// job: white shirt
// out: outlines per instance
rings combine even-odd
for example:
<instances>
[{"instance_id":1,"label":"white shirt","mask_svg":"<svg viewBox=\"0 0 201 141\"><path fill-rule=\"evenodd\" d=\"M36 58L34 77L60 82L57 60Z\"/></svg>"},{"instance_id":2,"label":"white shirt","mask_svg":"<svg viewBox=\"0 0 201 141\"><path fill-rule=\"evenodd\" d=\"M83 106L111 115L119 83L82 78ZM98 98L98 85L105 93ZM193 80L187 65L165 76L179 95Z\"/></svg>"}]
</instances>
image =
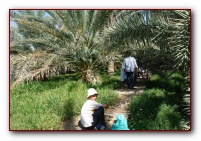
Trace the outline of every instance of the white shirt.
<instances>
[{"instance_id":1,"label":"white shirt","mask_svg":"<svg viewBox=\"0 0 201 141\"><path fill-rule=\"evenodd\" d=\"M136 67L137 69L138 67L136 61L137 60L133 57L128 57L124 59L123 66L122 66L125 71L128 72L134 72Z\"/></svg>"},{"instance_id":2,"label":"white shirt","mask_svg":"<svg viewBox=\"0 0 201 141\"><path fill-rule=\"evenodd\" d=\"M94 111L93 110L97 109L103 105L96 102L97 101L87 100L82 107L81 112L81 122L84 127L88 127L92 126L93 119L92 115Z\"/></svg>"}]
</instances>

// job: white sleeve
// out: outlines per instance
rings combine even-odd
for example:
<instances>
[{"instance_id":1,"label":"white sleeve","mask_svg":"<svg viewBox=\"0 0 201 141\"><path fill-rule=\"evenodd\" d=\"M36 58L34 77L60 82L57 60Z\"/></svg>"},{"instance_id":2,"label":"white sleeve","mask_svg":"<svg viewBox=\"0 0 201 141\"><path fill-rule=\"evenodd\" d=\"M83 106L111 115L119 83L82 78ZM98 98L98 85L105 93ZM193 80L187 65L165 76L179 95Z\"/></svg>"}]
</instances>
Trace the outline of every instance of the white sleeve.
<instances>
[{"instance_id":1,"label":"white sleeve","mask_svg":"<svg viewBox=\"0 0 201 141\"><path fill-rule=\"evenodd\" d=\"M94 109L97 109L103 105L94 101L93 106Z\"/></svg>"}]
</instances>

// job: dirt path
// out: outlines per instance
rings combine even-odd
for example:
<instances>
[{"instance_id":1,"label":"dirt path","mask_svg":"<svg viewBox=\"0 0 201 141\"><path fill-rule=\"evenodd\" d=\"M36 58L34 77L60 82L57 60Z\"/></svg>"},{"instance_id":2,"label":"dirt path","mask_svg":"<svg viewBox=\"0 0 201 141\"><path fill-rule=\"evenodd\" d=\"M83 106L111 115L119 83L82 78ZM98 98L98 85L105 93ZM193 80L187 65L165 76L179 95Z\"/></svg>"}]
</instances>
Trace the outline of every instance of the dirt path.
<instances>
[{"instance_id":1,"label":"dirt path","mask_svg":"<svg viewBox=\"0 0 201 141\"><path fill-rule=\"evenodd\" d=\"M129 114L128 111L126 109L128 104L129 104L131 98L134 94L136 95L140 94L144 91L145 87L143 84L144 83L140 83L135 86L135 89L127 89L125 85L122 89L117 89L116 91L119 96L118 102L117 102L115 106L111 106L107 109L105 109L105 118L107 126L107 129L110 130L112 125L116 119L116 116L119 114L124 114L127 119ZM62 126L63 130L80 130L82 129L78 126L78 122L80 118L80 116L77 117L70 121L67 121L63 122L61 126Z\"/></svg>"},{"instance_id":2,"label":"dirt path","mask_svg":"<svg viewBox=\"0 0 201 141\"><path fill-rule=\"evenodd\" d=\"M124 114L127 119L129 114L128 111L126 109L131 99L131 98L134 94L136 95L140 94L144 91L145 87L144 85L139 85L134 87L136 88L134 89L128 89L125 87L121 89L116 90L117 94L118 92L119 98L117 104L115 106L111 106L107 109L105 111L105 118L107 125L108 130L112 129L111 128L111 127L116 119L116 116L119 114Z\"/></svg>"}]
</instances>

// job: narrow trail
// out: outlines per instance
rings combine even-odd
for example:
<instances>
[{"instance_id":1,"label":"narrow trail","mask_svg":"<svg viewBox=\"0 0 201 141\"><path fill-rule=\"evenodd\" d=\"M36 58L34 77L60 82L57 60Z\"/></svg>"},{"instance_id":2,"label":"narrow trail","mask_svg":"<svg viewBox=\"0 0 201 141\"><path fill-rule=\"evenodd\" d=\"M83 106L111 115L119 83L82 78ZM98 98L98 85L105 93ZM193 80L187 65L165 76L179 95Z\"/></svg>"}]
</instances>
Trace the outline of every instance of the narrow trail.
<instances>
[{"instance_id":1,"label":"narrow trail","mask_svg":"<svg viewBox=\"0 0 201 141\"><path fill-rule=\"evenodd\" d=\"M144 90L145 89L145 85L140 84L139 86L139 84L135 86L135 89L127 89L126 86L120 89L116 90L117 94L118 92L119 98L117 102L118 103L114 105L116 106L111 106L107 109L105 111L105 118L107 125L107 129L110 130L111 128L111 127L115 121L116 120L116 116L119 114L124 114L126 118L128 118L129 112L126 110L129 103L133 95L137 95L141 94Z\"/></svg>"},{"instance_id":2,"label":"narrow trail","mask_svg":"<svg viewBox=\"0 0 201 141\"><path fill-rule=\"evenodd\" d=\"M119 114L124 114L127 119L129 114L128 111L126 109L130 101L132 96L134 95L138 95L140 94L144 91L145 87L144 83L140 82L137 82L136 86L134 88L136 89L127 89L126 85L125 85L121 88L116 90L117 94L118 94L119 98L117 102L114 106L110 106L109 108L105 109L105 118L107 126L107 130L110 130L112 126L116 119L116 116ZM80 120L80 116L77 116L70 121L70 120L65 121L62 123L61 128L64 130L81 130L81 129L78 125L78 121Z\"/></svg>"}]
</instances>

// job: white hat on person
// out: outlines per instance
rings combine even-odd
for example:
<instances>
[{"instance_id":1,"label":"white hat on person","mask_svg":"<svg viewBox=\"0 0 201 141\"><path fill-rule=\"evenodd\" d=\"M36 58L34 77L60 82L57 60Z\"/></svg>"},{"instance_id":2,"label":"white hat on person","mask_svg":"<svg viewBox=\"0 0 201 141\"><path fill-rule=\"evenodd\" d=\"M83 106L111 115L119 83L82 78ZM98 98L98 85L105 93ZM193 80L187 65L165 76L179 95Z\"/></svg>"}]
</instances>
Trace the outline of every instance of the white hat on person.
<instances>
[{"instance_id":1,"label":"white hat on person","mask_svg":"<svg viewBox=\"0 0 201 141\"><path fill-rule=\"evenodd\" d=\"M92 95L98 94L96 90L94 88L90 88L88 89L87 98Z\"/></svg>"}]
</instances>

